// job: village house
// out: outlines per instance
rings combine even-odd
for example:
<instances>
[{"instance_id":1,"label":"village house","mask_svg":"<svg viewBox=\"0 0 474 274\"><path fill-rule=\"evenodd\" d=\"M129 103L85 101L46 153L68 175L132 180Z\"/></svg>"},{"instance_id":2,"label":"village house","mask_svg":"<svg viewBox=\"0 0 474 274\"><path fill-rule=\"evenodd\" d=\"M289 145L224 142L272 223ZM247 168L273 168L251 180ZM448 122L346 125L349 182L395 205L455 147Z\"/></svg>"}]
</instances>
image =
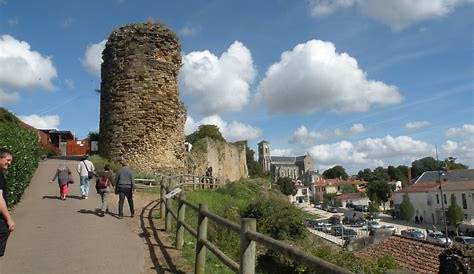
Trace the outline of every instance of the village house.
<instances>
[{"instance_id":1,"label":"village house","mask_svg":"<svg viewBox=\"0 0 474 274\"><path fill-rule=\"evenodd\" d=\"M335 194L337 195L342 194L343 187L346 185L350 185L354 186L357 192L365 192L365 187L366 189L367 182L355 179L349 179L345 180L341 179L326 179L322 178L316 181L313 185L313 190L314 199L322 202L324 194Z\"/></svg>"},{"instance_id":2,"label":"village house","mask_svg":"<svg viewBox=\"0 0 474 274\"><path fill-rule=\"evenodd\" d=\"M310 203L310 199L312 196L312 192L309 186L304 185L304 184L299 181L298 180L295 184L297 191L295 195L290 195L289 198L290 202L298 204L308 204Z\"/></svg>"},{"instance_id":3,"label":"village house","mask_svg":"<svg viewBox=\"0 0 474 274\"><path fill-rule=\"evenodd\" d=\"M440 176L443 195L441 194L438 171L429 171L424 173L411 185L403 189L393 193L392 197L394 205L394 211L399 215L400 205L403 200L404 195L408 195L410 201L415 209L415 216L419 217L422 216L425 223L437 225L444 223L443 219L442 204L443 202L446 210L451 203L451 197L455 197L455 202L462 208L464 216L463 224L474 225L474 169L468 170L453 170Z\"/></svg>"}]
</instances>

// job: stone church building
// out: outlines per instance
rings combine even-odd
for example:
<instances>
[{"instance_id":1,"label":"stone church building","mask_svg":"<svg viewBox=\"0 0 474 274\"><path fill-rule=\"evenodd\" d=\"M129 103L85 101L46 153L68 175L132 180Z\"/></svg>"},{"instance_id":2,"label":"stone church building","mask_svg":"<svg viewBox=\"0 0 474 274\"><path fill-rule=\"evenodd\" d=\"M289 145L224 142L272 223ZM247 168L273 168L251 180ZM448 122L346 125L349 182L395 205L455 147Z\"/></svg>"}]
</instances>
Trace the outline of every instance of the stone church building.
<instances>
[{"instance_id":1,"label":"stone church building","mask_svg":"<svg viewBox=\"0 0 474 274\"><path fill-rule=\"evenodd\" d=\"M307 154L302 156L271 156L271 150L270 143L264 140L262 140L258 145L258 161L262 167L265 172L270 172L276 181L279 177L288 177L296 180L300 178L304 175L309 173L314 170L314 161L311 156Z\"/></svg>"}]
</instances>

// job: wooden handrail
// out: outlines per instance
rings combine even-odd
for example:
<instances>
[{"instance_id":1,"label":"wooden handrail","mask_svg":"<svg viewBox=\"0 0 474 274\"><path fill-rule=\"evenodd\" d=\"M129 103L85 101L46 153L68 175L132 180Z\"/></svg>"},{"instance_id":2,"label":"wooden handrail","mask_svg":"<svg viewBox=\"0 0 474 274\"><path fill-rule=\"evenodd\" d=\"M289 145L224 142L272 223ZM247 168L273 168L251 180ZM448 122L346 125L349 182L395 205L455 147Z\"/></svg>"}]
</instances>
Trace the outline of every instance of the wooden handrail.
<instances>
[{"instance_id":1,"label":"wooden handrail","mask_svg":"<svg viewBox=\"0 0 474 274\"><path fill-rule=\"evenodd\" d=\"M178 214L173 210L170 205L171 198L165 198L165 196L170 190L171 178L163 176L160 181L161 191L161 218L165 217L165 227L167 231L170 227L170 221L172 217L177 223L176 233L177 237L176 248L180 249L183 243L182 228L188 231L196 240L196 247L195 274L204 274L205 268L206 253L207 249L213 253L219 260L233 271L242 274L255 274L256 252L255 243L261 244L267 248L278 252L299 262L313 269L319 270L323 273L340 274L350 274L350 271L314 256L306 254L301 250L286 243L257 232L255 226L255 219L249 218L241 218L241 224L239 225L229 220L215 214L209 211L206 204L202 204L196 205L186 200L183 194L179 199L179 204L190 208L198 213L198 228L196 232L189 224L185 222L185 212L184 208L178 206ZM240 234L240 263L234 261L207 239L207 227L208 219L220 225ZM174 186L181 187L189 184L180 179L180 182ZM193 181L194 185L199 184ZM180 176L174 176L176 179ZM168 182L167 186L164 182Z\"/></svg>"}]
</instances>

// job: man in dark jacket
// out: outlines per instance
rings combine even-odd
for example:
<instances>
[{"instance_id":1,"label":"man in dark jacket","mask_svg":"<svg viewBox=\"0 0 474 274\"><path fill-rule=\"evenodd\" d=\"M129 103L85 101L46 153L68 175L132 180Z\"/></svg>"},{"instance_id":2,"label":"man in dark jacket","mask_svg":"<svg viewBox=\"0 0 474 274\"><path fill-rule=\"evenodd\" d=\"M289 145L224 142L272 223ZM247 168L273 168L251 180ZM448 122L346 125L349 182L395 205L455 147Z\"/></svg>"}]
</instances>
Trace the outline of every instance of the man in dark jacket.
<instances>
[{"instance_id":1,"label":"man in dark jacket","mask_svg":"<svg viewBox=\"0 0 474 274\"><path fill-rule=\"evenodd\" d=\"M121 160L122 167L116 174L115 180L116 192L119 196L119 218L123 218L123 210L124 200L126 196L130 209L131 217L134 217L133 191L134 187L134 178L132 172L128 166L125 160Z\"/></svg>"},{"instance_id":2,"label":"man in dark jacket","mask_svg":"<svg viewBox=\"0 0 474 274\"><path fill-rule=\"evenodd\" d=\"M15 228L15 224L9 213L8 209L7 198L8 192L6 188L6 181L3 172L8 169L11 164L13 158L12 153L8 150L0 147L0 258L4 255L5 250L7 241L9 235Z\"/></svg>"}]
</instances>

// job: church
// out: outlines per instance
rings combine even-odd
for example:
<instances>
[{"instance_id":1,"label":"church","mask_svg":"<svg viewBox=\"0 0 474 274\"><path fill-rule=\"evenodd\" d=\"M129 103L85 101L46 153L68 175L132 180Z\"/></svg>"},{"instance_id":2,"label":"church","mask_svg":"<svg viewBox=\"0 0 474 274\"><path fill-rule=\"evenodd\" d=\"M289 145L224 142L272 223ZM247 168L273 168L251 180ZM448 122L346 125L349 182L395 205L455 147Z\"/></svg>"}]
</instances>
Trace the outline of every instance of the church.
<instances>
[{"instance_id":1,"label":"church","mask_svg":"<svg viewBox=\"0 0 474 274\"><path fill-rule=\"evenodd\" d=\"M314 171L314 161L310 155L308 154L300 156L271 156L271 150L270 143L264 140L262 140L258 145L258 162L262 167L265 172L270 172L275 180L281 177L288 177L296 180L300 178L304 175Z\"/></svg>"}]
</instances>

